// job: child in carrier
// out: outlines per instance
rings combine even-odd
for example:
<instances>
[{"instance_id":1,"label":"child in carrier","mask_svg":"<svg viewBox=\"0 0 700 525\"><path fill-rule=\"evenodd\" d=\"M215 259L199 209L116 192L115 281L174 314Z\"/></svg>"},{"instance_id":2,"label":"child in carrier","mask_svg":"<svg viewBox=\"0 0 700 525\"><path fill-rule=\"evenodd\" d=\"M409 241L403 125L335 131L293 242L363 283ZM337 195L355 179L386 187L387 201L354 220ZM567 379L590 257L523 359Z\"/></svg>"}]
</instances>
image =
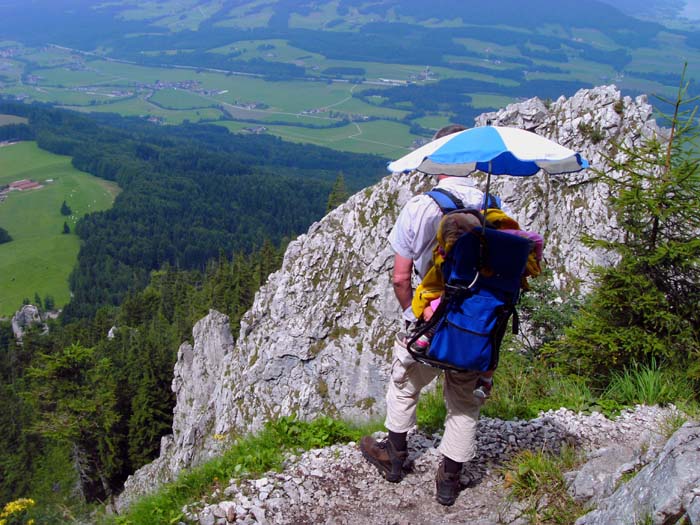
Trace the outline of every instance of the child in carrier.
<instances>
[{"instance_id":1,"label":"child in carrier","mask_svg":"<svg viewBox=\"0 0 700 525\"><path fill-rule=\"evenodd\" d=\"M412 304L413 313L419 320L418 329L421 322L428 322L432 317L440 302L444 289L444 280L441 269L446 256L456 241L463 235L482 225L479 215L470 210L461 210L444 215L439 225L437 236L438 244L433 253L433 264L414 293ZM486 219L489 225L507 233L523 236L531 240L533 244L521 285L523 289L528 289L527 276L535 276L541 273L540 262L542 257L543 239L539 234L520 230L518 223L498 208L489 208L486 212ZM474 396L484 400L490 396L493 383L493 369L480 374L473 392ZM429 349L436 325L433 329L419 336L410 348L414 351L424 353ZM403 341L407 342L413 338L410 334Z\"/></svg>"}]
</instances>

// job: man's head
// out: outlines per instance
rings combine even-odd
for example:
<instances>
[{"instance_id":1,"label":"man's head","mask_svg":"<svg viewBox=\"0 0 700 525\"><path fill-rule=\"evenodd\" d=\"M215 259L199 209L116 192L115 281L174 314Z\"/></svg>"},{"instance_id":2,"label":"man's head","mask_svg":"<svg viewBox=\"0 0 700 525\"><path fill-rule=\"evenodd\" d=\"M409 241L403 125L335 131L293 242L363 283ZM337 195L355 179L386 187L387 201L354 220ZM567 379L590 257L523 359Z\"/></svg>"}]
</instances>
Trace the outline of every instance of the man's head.
<instances>
[{"instance_id":1,"label":"man's head","mask_svg":"<svg viewBox=\"0 0 700 525\"><path fill-rule=\"evenodd\" d=\"M440 129L434 134L433 139L434 140L441 138L448 135L462 131L468 128L460 124L450 124Z\"/></svg>"},{"instance_id":2,"label":"man's head","mask_svg":"<svg viewBox=\"0 0 700 525\"><path fill-rule=\"evenodd\" d=\"M460 124L450 124L440 129L434 134L433 139L434 140L441 138L448 135L462 131L468 128ZM444 178L449 177L449 175L441 174L437 175L438 180L442 180Z\"/></svg>"}]
</instances>

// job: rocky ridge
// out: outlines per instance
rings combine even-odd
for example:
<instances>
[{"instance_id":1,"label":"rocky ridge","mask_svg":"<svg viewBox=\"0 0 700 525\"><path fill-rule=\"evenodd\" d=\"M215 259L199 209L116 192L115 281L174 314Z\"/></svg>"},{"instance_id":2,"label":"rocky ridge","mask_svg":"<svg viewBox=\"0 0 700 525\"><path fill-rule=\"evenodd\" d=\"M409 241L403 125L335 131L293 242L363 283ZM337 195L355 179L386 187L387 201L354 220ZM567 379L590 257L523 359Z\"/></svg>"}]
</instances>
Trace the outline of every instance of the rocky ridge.
<instances>
[{"instance_id":1,"label":"rocky ridge","mask_svg":"<svg viewBox=\"0 0 700 525\"><path fill-rule=\"evenodd\" d=\"M685 469L691 470L700 445L699 424L686 424L666 446L659 430L676 412L674 408L638 406L611 421L599 414L585 415L562 409L545 413L531 421L504 421L482 417L479 425L477 457L464 467L461 480L464 487L455 505L446 509L434 500L434 478L439 459L436 448L441 436L414 433L409 436L409 460L412 466L401 484L388 483L364 460L355 444L339 445L288 456L283 472L268 472L262 478L232 480L201 501L186 506L183 513L187 521L203 525L246 524L348 524L389 525L458 524L487 525L528 523L522 503L508 497L501 466L515 453L524 450L557 452L565 442L588 452L591 459L578 471L567 473L570 491L578 500L616 511L595 511L580 519L577 525L634 523L633 516L642 517L644 506L620 502L621 494L640 490L636 481L646 478L645 470L659 470L658 454L686 456ZM700 523L700 509L694 510L691 505L700 505L700 494L696 494L700 473L689 474L680 483L667 473L665 477L657 476L658 485L646 485L645 497L662 485L666 503L652 506L658 518L652 523L675 523L669 518L687 515L691 524ZM641 469L637 477L622 485L607 502L624 477ZM691 444L682 449L676 443L684 441ZM601 457L608 468L598 466Z\"/></svg>"},{"instance_id":2,"label":"rocky ridge","mask_svg":"<svg viewBox=\"0 0 700 525\"><path fill-rule=\"evenodd\" d=\"M135 497L172 478L180 470L218 453L228 434L257 429L272 416L295 414L306 419L322 413L358 419L381 416L389 365L389 355L399 313L390 282L392 254L386 240L401 206L413 195L431 188L435 181L425 175L394 175L355 195L288 245L281 270L271 275L242 321L240 334L234 344L226 316L213 311L193 328L194 346L181 346L173 386L177 399L172 436L163 438L160 457L130 477L116 506L122 510ZM523 228L546 233L545 264L554 270L557 285L585 291L589 286L589 265L610 263L608 255L580 246L580 234L616 237L615 224L606 205L606 189L595 181L593 169L559 177L542 174L529 178L496 177L492 186L512 210ZM659 131L652 117L652 109L644 97L623 97L613 85L580 91L570 99L561 98L547 106L539 98L515 104L495 113L483 115L476 121L521 127L537 132L583 154L596 169L607 170L606 156L615 155L614 140L631 146Z\"/></svg>"}]
</instances>

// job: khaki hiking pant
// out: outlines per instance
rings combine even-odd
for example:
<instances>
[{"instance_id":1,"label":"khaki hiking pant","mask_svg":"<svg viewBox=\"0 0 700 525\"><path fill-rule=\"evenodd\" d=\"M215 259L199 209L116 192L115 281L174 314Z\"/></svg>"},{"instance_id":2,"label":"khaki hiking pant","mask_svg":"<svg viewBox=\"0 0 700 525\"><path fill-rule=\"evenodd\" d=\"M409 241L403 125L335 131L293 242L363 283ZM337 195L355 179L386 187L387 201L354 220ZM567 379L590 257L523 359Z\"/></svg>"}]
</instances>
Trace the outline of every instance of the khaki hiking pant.
<instances>
[{"instance_id":1,"label":"khaki hiking pant","mask_svg":"<svg viewBox=\"0 0 700 525\"><path fill-rule=\"evenodd\" d=\"M457 462L467 462L475 456L475 436L481 403L472 393L479 376L478 372L459 372L445 371L444 395L447 411L444 435L438 449L443 455ZM416 409L421 390L440 374L442 370L422 364L413 359L408 351L396 341L394 345L391 379L386 397L387 405L387 413L385 423L386 428L392 432L401 433L411 430L416 425Z\"/></svg>"}]
</instances>

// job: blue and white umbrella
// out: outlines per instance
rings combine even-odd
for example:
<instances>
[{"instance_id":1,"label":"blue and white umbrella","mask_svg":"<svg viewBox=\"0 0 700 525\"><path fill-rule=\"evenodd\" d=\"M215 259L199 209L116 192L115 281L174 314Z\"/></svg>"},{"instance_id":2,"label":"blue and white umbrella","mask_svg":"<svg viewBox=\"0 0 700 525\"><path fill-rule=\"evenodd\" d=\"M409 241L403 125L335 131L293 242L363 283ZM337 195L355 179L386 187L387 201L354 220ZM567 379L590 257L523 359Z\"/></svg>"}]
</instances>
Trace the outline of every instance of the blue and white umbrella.
<instances>
[{"instance_id":1,"label":"blue and white umbrella","mask_svg":"<svg viewBox=\"0 0 700 525\"><path fill-rule=\"evenodd\" d=\"M442 174L456 176L466 176L477 170L490 174L499 175L528 176L533 175L541 169L552 174L566 173L579 171L590 166L581 155L546 138L522 129L487 125L465 130L439 138L388 164L388 169L392 172L407 172L415 170L428 174Z\"/></svg>"}]
</instances>

